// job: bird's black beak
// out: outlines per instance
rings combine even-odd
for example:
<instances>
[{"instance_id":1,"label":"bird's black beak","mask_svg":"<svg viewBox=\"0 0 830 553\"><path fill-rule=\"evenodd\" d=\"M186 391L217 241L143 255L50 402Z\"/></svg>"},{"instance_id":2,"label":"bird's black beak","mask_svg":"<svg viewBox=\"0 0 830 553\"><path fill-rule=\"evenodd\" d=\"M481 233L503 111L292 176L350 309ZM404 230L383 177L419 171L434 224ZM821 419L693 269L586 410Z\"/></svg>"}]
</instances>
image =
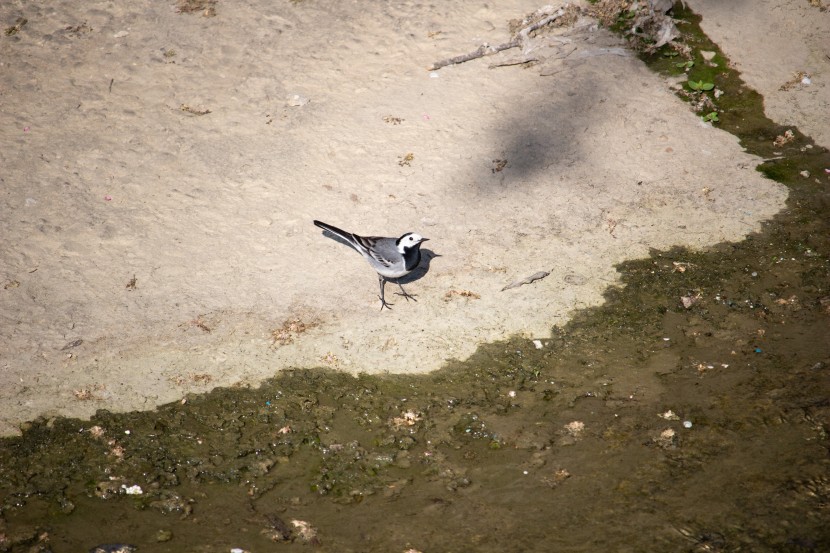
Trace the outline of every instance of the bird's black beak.
<instances>
[{"instance_id":1,"label":"bird's black beak","mask_svg":"<svg viewBox=\"0 0 830 553\"><path fill-rule=\"evenodd\" d=\"M430 240L427 238L423 238L422 236L421 243Z\"/></svg>"}]
</instances>

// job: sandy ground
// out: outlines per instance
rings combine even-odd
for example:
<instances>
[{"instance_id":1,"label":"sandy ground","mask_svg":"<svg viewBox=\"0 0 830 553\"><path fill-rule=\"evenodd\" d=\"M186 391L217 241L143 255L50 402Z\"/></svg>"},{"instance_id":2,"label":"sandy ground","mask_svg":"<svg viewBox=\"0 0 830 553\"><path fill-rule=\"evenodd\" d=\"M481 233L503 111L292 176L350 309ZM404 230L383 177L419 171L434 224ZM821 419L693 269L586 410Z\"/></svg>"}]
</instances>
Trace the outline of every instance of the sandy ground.
<instances>
[{"instance_id":1,"label":"sandy ground","mask_svg":"<svg viewBox=\"0 0 830 553\"><path fill-rule=\"evenodd\" d=\"M651 73L635 57L621 55L618 40L585 19L537 44L542 62L532 67L487 67L517 57L515 51L430 72L430 63L510 38L507 22L538 9L539 3L516 0L491 5L468 1L425 5L407 2L219 2L214 17L177 13L172 2L10 2L0 4L0 21L5 29L26 18L18 33L0 35L0 374L0 433L16 433L18 423L42 415L88 416L98 409L144 409L216 386L256 383L289 366L326 366L352 372L429 371L472 353L479 344L516 334L543 339L576 310L601 303L603 290L618 281L613 264L673 245L700 247L746 236L783 207L787 191L752 170L758 160L744 153L732 136L702 123L670 90L673 83ZM767 99L771 115L829 144L827 79L830 15L802 1L688 2L704 14L704 27ZM393 310L379 312L376 275L356 253L321 234L310 222L316 218L359 233L395 236L414 230L429 238L423 267L404 282L418 303L395 296ZM551 275L528 285L502 291L507 284L543 270ZM777 90L798 71L810 73L812 84ZM792 33L778 42L769 38L783 19Z\"/></svg>"}]
</instances>

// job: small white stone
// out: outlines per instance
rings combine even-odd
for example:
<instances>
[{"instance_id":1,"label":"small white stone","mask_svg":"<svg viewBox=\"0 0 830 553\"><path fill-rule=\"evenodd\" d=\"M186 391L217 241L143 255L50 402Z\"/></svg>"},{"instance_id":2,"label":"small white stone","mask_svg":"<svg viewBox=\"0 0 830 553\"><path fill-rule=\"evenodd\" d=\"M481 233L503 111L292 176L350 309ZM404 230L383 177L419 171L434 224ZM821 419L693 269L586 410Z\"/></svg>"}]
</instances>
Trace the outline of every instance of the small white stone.
<instances>
[{"instance_id":1,"label":"small white stone","mask_svg":"<svg viewBox=\"0 0 830 553\"><path fill-rule=\"evenodd\" d=\"M142 489L139 485L135 485L127 487L126 485L122 485L122 487L127 495L140 495L144 494Z\"/></svg>"},{"instance_id":2,"label":"small white stone","mask_svg":"<svg viewBox=\"0 0 830 553\"><path fill-rule=\"evenodd\" d=\"M293 94L288 96L287 101L288 105L294 107L300 107L308 104L310 100L307 98L297 94Z\"/></svg>"}]
</instances>

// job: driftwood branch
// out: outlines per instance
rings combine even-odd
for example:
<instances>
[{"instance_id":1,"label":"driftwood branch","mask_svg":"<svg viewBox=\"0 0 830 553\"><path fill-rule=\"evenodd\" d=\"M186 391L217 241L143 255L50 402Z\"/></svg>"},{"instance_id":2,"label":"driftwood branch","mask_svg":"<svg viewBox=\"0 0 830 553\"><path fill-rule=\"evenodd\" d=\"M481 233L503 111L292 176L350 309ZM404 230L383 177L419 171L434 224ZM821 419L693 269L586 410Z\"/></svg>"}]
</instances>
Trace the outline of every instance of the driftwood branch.
<instances>
[{"instance_id":1,"label":"driftwood branch","mask_svg":"<svg viewBox=\"0 0 830 553\"><path fill-rule=\"evenodd\" d=\"M436 62L428 69L432 71L451 65L457 64L479 58L512 48L521 47L524 51L529 49L530 34L562 17L566 12L565 8L569 6L567 4L554 12L550 13L544 8L536 12L530 22L516 32L511 40L496 46L492 46L487 43L482 44L475 51ZM539 20L533 21L536 17L542 16Z\"/></svg>"}]
</instances>

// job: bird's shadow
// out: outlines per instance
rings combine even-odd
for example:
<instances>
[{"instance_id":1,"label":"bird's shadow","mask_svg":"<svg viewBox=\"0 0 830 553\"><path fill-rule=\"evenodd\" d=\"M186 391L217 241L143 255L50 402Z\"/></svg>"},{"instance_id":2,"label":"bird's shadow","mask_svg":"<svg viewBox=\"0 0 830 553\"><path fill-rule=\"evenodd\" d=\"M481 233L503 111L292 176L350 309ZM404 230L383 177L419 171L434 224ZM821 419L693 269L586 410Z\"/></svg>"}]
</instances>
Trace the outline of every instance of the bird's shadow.
<instances>
[{"instance_id":1,"label":"bird's shadow","mask_svg":"<svg viewBox=\"0 0 830 553\"><path fill-rule=\"evenodd\" d=\"M323 236L325 236L341 244L345 245L354 250L357 251L355 247L348 241L336 234L324 229L322 232Z\"/></svg>"}]
</instances>

